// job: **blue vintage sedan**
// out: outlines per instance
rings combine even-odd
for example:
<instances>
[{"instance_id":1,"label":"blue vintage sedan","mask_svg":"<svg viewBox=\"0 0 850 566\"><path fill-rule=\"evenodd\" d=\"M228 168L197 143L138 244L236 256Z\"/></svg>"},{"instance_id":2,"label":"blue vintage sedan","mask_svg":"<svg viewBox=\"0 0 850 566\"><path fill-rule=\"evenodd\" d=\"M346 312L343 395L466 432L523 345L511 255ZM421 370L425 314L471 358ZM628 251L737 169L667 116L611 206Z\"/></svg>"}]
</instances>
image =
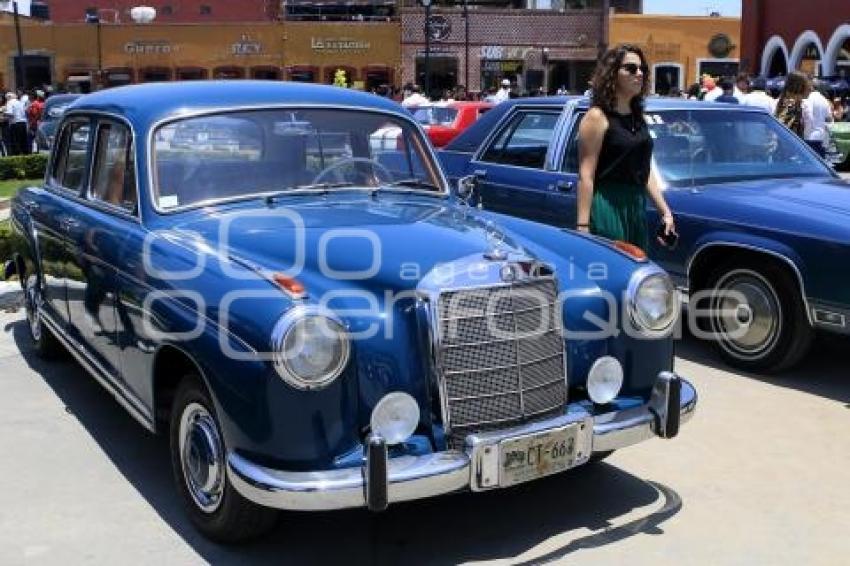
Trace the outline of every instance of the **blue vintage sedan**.
<instances>
[{"instance_id":1,"label":"blue vintage sedan","mask_svg":"<svg viewBox=\"0 0 850 566\"><path fill-rule=\"evenodd\" d=\"M363 506L380 511L389 504L467 489L482 491L507 487L584 464L651 437L673 438L696 407L696 392L673 371L672 330L678 321L678 298L670 277L635 249L592 240L551 227L468 207L469 178L451 189L420 126L394 102L334 87L236 81L132 86L92 94L73 104L62 119L44 185L21 190L11 208L17 255L5 266L24 286L29 330L38 351L47 357L62 345L148 430L169 435L173 475L192 521L207 537L230 542L261 533L272 525L276 510L324 510Z\"/></svg>"},{"instance_id":2,"label":"blue vintage sedan","mask_svg":"<svg viewBox=\"0 0 850 566\"><path fill-rule=\"evenodd\" d=\"M666 199L675 214L680 240L673 249L652 242L647 254L666 269L691 299L691 314L705 314L691 319L694 332L716 339L721 356L732 365L749 370L776 371L795 365L807 352L815 329L850 334L850 270L850 188L806 145L771 116L755 108L669 99L648 99L646 117L654 144L654 166L660 174ZM478 199L482 208L572 229L575 225L578 176L578 126L589 105L588 99L558 97L512 101L498 106L440 153L450 178L476 174L479 180ZM660 221L650 203L646 219L653 230Z\"/></svg>"}]
</instances>

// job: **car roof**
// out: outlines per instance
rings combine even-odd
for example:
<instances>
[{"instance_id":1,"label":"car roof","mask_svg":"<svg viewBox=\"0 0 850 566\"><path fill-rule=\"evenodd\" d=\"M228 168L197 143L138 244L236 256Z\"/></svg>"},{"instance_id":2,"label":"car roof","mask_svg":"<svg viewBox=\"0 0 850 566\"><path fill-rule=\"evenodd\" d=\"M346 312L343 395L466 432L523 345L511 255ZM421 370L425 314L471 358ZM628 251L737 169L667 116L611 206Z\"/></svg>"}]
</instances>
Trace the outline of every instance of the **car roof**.
<instances>
[{"instance_id":1,"label":"car roof","mask_svg":"<svg viewBox=\"0 0 850 566\"><path fill-rule=\"evenodd\" d=\"M535 107L558 110L562 109L568 102L576 102L578 110L586 110L590 105L590 98L581 96L571 96L555 96L511 99L497 105L446 146L443 150L469 153L474 152L504 115L517 106L524 107ZM728 111L766 113L762 108L732 104L663 97L650 97L645 100L645 112L680 110L723 110Z\"/></svg>"},{"instance_id":2,"label":"car roof","mask_svg":"<svg viewBox=\"0 0 850 566\"><path fill-rule=\"evenodd\" d=\"M51 106L62 104L67 104L73 101L82 97L84 95L78 94L54 94L46 99L45 104Z\"/></svg>"},{"instance_id":3,"label":"car roof","mask_svg":"<svg viewBox=\"0 0 850 566\"><path fill-rule=\"evenodd\" d=\"M277 81L233 80L214 81L186 81L143 84L112 88L89 94L74 103L73 111L89 111L113 113L127 117L136 127L145 128L160 120L205 110L291 105L350 106L403 113L401 106L386 98L353 90L333 86Z\"/></svg>"}]
</instances>

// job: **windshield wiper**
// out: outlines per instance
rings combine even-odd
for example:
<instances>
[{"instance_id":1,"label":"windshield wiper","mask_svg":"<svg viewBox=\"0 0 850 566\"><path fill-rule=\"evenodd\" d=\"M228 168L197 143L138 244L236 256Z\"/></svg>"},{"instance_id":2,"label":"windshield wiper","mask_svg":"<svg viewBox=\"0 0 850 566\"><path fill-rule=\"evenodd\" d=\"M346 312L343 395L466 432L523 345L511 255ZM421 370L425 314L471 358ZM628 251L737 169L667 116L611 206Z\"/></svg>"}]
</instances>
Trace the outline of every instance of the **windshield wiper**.
<instances>
[{"instance_id":1,"label":"windshield wiper","mask_svg":"<svg viewBox=\"0 0 850 566\"><path fill-rule=\"evenodd\" d=\"M395 187L427 188L438 192L442 192L440 188L432 183L416 178L409 178L396 181L390 183L385 186Z\"/></svg>"},{"instance_id":2,"label":"windshield wiper","mask_svg":"<svg viewBox=\"0 0 850 566\"><path fill-rule=\"evenodd\" d=\"M319 183L308 185L301 185L270 193L264 196L266 203L271 204L275 199L288 196L309 194L314 195L326 195L329 189L353 186L355 183L347 182L336 182L334 183Z\"/></svg>"}]
</instances>

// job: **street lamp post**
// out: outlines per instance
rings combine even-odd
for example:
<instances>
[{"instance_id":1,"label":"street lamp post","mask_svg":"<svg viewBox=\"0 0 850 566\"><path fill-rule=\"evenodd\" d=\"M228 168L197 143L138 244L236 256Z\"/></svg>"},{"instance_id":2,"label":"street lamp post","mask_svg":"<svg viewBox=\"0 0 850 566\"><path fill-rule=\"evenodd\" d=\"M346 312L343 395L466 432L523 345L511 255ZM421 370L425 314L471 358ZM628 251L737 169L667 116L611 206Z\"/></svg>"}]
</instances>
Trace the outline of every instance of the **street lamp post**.
<instances>
[{"instance_id":1,"label":"street lamp post","mask_svg":"<svg viewBox=\"0 0 850 566\"><path fill-rule=\"evenodd\" d=\"M464 41L465 63L465 89L468 94L470 86L469 79L469 23L468 0L463 0L463 15L465 31Z\"/></svg>"},{"instance_id":2,"label":"street lamp post","mask_svg":"<svg viewBox=\"0 0 850 566\"><path fill-rule=\"evenodd\" d=\"M431 31L430 27L431 21L431 6L432 0L419 0L422 5L425 9L425 23L424 27L425 39L425 63L424 67L425 75L424 86L425 96L430 97L430 49Z\"/></svg>"},{"instance_id":3,"label":"street lamp post","mask_svg":"<svg viewBox=\"0 0 850 566\"><path fill-rule=\"evenodd\" d=\"M13 0L13 10L17 47L17 56L14 63L16 78L15 76L16 83L19 79L21 84L15 84L20 90L26 90L27 86L22 66L23 58L23 54L21 34L19 19L18 2Z\"/></svg>"}]
</instances>

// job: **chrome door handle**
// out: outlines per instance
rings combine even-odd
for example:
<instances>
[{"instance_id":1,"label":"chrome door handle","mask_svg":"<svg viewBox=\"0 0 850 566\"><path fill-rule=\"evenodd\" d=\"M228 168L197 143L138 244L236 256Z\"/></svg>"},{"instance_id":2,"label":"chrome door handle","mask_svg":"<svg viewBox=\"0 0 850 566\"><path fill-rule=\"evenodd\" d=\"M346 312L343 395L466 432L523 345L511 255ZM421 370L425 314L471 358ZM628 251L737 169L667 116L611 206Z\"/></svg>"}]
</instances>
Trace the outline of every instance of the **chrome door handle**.
<instances>
[{"instance_id":1,"label":"chrome door handle","mask_svg":"<svg viewBox=\"0 0 850 566\"><path fill-rule=\"evenodd\" d=\"M67 230L71 230L80 226L80 222L73 218L66 218L61 221L62 227Z\"/></svg>"},{"instance_id":2,"label":"chrome door handle","mask_svg":"<svg viewBox=\"0 0 850 566\"><path fill-rule=\"evenodd\" d=\"M487 175L487 171L482 169L478 169L473 171L473 175L479 178L485 178Z\"/></svg>"},{"instance_id":3,"label":"chrome door handle","mask_svg":"<svg viewBox=\"0 0 850 566\"><path fill-rule=\"evenodd\" d=\"M561 180L549 186L552 189L556 189L562 192L571 192L574 188L574 182L565 180Z\"/></svg>"}]
</instances>

